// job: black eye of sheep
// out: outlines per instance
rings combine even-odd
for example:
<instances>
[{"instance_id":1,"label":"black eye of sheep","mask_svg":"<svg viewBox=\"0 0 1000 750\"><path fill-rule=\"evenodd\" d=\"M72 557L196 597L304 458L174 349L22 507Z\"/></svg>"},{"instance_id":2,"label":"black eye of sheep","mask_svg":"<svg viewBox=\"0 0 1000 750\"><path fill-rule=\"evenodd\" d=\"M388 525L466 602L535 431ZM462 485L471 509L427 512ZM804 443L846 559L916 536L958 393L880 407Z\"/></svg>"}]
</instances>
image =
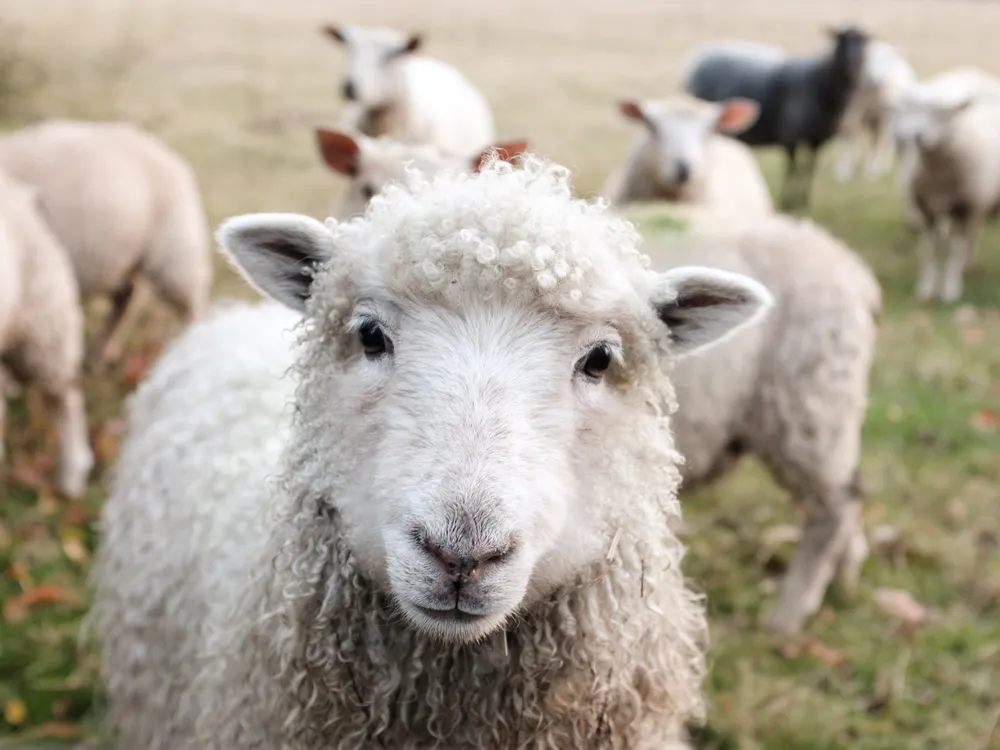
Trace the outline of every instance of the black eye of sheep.
<instances>
[{"instance_id":1,"label":"black eye of sheep","mask_svg":"<svg viewBox=\"0 0 1000 750\"><path fill-rule=\"evenodd\" d=\"M581 360L578 366L578 370L588 377L596 380L601 378L610 366L612 361L612 353L610 347L606 344L600 344L590 351L590 352L585 358Z\"/></svg>"},{"instance_id":2,"label":"black eye of sheep","mask_svg":"<svg viewBox=\"0 0 1000 750\"><path fill-rule=\"evenodd\" d=\"M370 358L378 358L388 353L390 349L390 345L378 323L374 321L366 321L358 330L358 337L365 354Z\"/></svg>"},{"instance_id":3,"label":"black eye of sheep","mask_svg":"<svg viewBox=\"0 0 1000 750\"><path fill-rule=\"evenodd\" d=\"M376 190L370 185L366 184L361 187L361 192L363 197L365 201L369 201L376 194Z\"/></svg>"}]
</instances>

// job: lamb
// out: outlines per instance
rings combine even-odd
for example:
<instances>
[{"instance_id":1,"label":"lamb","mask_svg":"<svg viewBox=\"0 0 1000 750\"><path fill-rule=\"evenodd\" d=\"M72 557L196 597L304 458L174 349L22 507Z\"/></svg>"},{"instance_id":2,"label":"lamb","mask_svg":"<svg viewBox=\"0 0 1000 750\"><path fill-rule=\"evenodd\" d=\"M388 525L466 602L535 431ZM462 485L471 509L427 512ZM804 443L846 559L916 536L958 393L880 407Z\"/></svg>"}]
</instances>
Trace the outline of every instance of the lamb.
<instances>
[{"instance_id":1,"label":"lamb","mask_svg":"<svg viewBox=\"0 0 1000 750\"><path fill-rule=\"evenodd\" d=\"M856 88L860 77L868 35L857 27L832 28L828 32L834 42L831 50L819 56L782 58L775 49L748 47L747 43L729 46L714 44L698 50L686 65L683 87L686 92L701 99L717 102L739 97L752 99L760 105L760 114L753 126L734 136L749 146L781 146L787 154L787 170L779 203L783 210L807 205L818 151L837 131L844 112ZM808 149L808 157L802 166L796 161L799 145Z\"/></svg>"},{"instance_id":2,"label":"lamb","mask_svg":"<svg viewBox=\"0 0 1000 750\"><path fill-rule=\"evenodd\" d=\"M337 212L338 218L346 219L363 213L369 200L388 184L403 179L407 169L418 169L430 175L447 168L462 171L478 171L490 151L496 151L501 159L511 161L526 150L527 142L522 140L496 144L481 150L475 154L453 155L432 146L401 143L388 137L370 138L362 134L317 128L316 135L318 148L325 164L333 171L351 179Z\"/></svg>"},{"instance_id":3,"label":"lamb","mask_svg":"<svg viewBox=\"0 0 1000 750\"><path fill-rule=\"evenodd\" d=\"M0 173L0 362L7 373L21 384L38 386L57 416L59 443L57 487L67 498L78 499L83 495L94 460L88 439L85 403L81 382L84 324L72 268L63 249L47 227L37 208L38 197L35 190ZM4 383L0 379L0 460L4 456L3 443L5 416Z\"/></svg>"},{"instance_id":4,"label":"lamb","mask_svg":"<svg viewBox=\"0 0 1000 750\"><path fill-rule=\"evenodd\" d=\"M866 159L866 178L874 179L887 171L892 165L896 147L892 129L892 112L907 90L917 83L916 75L903 53L897 48L881 40L871 40L866 47L863 66L857 88L844 113L838 133L839 139L834 174L838 181L845 182L853 177L858 160Z\"/></svg>"},{"instance_id":5,"label":"lamb","mask_svg":"<svg viewBox=\"0 0 1000 750\"><path fill-rule=\"evenodd\" d=\"M196 324L170 346L131 399L127 434L102 522L95 602L111 716L121 748L313 749L391 747L401 750L602 747L650 750L680 746L683 720L701 716L705 623L702 599L686 588L680 565L684 550L669 526L680 514L674 493L679 477L668 416L675 406L669 374L673 362L749 327L772 303L766 288L745 276L696 267L650 272L632 226L597 203L573 198L567 169L526 154L519 168L493 160L478 174L411 174L372 199L364 217L326 225L298 215L260 214L231 219L219 229L219 241L236 267L261 291L303 317L295 344L278 341L289 319L245 307Z\"/></svg>"},{"instance_id":6,"label":"lamb","mask_svg":"<svg viewBox=\"0 0 1000 750\"><path fill-rule=\"evenodd\" d=\"M682 495L721 479L743 455L756 455L804 512L803 533L767 624L778 633L794 634L819 607L834 575L848 593L855 589L868 548L861 520L862 483L859 468L861 433L867 406L868 381L876 342L876 317L881 307L881 292L875 276L857 255L814 223L779 214L749 218L741 224L719 220L719 215L705 208L682 245L668 238L648 239L643 248L660 272L690 262L750 276L767 286L777 302L761 323L701 354L681 361L672 374L679 407L673 421L677 448L684 457Z\"/></svg>"},{"instance_id":7,"label":"lamb","mask_svg":"<svg viewBox=\"0 0 1000 750\"><path fill-rule=\"evenodd\" d=\"M1000 209L1000 81L976 69L963 68L947 72L912 88L896 108L893 126L898 139L906 144L907 157L900 169L907 203L919 213L925 234L922 244L921 268L914 295L923 302L936 299L946 303L957 302L962 295L965 266L971 256L977 235L986 220L995 217Z\"/></svg>"},{"instance_id":8,"label":"lamb","mask_svg":"<svg viewBox=\"0 0 1000 750\"><path fill-rule=\"evenodd\" d=\"M752 100L736 99L720 103L709 103L683 94L668 99L639 101L626 99L618 103L623 116L643 124L643 132L634 145L625 165L608 178L602 192L613 205L619 206L638 201L664 200L710 206L719 209L759 214L773 212L773 205L767 185L752 153L747 146L723 134L735 134L753 125L760 110Z\"/></svg>"},{"instance_id":9,"label":"lamb","mask_svg":"<svg viewBox=\"0 0 1000 750\"><path fill-rule=\"evenodd\" d=\"M119 358L125 333L123 322L137 279L144 276L185 321L195 320L207 305L212 279L211 255L201 198L194 174L182 158L150 134L128 123L51 119L0 137L0 167L17 179L37 188L43 215L57 239L69 254L84 304L94 297L110 295L111 309L103 327L90 346L86 358L88 365Z\"/></svg>"},{"instance_id":10,"label":"lamb","mask_svg":"<svg viewBox=\"0 0 1000 750\"><path fill-rule=\"evenodd\" d=\"M437 60L413 54L421 47L422 36L382 27L328 26L322 29L327 36L346 46L348 61L341 95L350 104L340 127L347 130L356 130L371 137L386 135L404 143L433 145L454 154L471 154L493 142L495 138L493 114L484 96L454 67Z\"/></svg>"}]
</instances>

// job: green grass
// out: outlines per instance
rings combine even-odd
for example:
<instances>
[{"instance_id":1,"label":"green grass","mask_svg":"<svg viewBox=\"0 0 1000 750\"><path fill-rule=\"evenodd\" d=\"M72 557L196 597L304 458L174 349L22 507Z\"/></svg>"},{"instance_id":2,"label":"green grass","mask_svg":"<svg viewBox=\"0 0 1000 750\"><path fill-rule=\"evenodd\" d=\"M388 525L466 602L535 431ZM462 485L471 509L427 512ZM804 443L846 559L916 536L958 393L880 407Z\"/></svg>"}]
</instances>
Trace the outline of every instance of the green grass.
<instances>
[{"instance_id":1,"label":"green grass","mask_svg":"<svg viewBox=\"0 0 1000 750\"><path fill-rule=\"evenodd\" d=\"M994 419L1000 411L1000 234L994 229L982 236L961 307L918 306L911 297L916 266L912 235L901 224L898 196L890 177L876 183L833 183L828 156L821 162L811 215L870 262L884 288L885 300L864 439L863 469L868 487L866 527L892 527L899 540L876 550L865 566L860 589L851 601L832 590L824 609L805 630L813 645L797 654L762 630L758 616L771 600L791 547L762 548L768 529L797 521L794 508L758 465L748 461L723 482L687 500L690 577L707 592L712 624L709 725L698 735L701 747L716 750L1000 750L1000 729L988 740L1000 708L1000 442ZM126 368L86 381L89 405L101 460L84 503L59 502L35 477L51 470L52 434L43 414L20 399L12 401L7 437L12 470L0 476L0 749L95 734L102 706L94 652L78 645L79 625L87 605L86 576L97 538L94 528L120 423L122 402L148 354L162 338L167 317L154 312L136 327ZM308 134L300 130L272 136L249 133L238 116L223 138L206 117L187 128L169 119L165 127L203 175L212 175L205 197L212 224L235 210L320 210L326 176L308 161ZM872 601L877 588L904 588L929 609L928 621L908 638ZM214 105L244 112L245 101L221 84L201 92L196 114ZM56 600L18 611L20 596L41 587ZM760 156L773 190L778 187L780 163L774 153ZM652 233L678 229L670 220L653 220L646 228ZM220 275L219 289L238 289L231 275ZM596 96L581 83L581 98ZM588 162L587 175L604 168ZM103 112L88 100L88 113Z\"/></svg>"}]
</instances>

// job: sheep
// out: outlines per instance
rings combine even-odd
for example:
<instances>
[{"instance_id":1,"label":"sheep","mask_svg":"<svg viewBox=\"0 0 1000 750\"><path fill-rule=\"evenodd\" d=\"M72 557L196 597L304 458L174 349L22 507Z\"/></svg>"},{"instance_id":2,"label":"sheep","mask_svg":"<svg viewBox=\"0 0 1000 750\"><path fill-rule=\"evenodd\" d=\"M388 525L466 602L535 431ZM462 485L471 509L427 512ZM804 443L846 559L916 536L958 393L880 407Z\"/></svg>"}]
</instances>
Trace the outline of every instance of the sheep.
<instances>
[{"instance_id":1,"label":"sheep","mask_svg":"<svg viewBox=\"0 0 1000 750\"><path fill-rule=\"evenodd\" d=\"M350 179L348 188L341 200L336 217L343 219L362 214L369 200L391 182L401 180L409 168L418 169L429 174L448 168L464 171L478 171L490 151L495 150L503 160L511 161L525 151L528 142L522 140L496 144L481 150L474 155L465 154L460 156L446 153L433 146L405 144L386 137L370 138L362 134L316 128L317 146L324 162L331 170Z\"/></svg>"},{"instance_id":2,"label":"sheep","mask_svg":"<svg viewBox=\"0 0 1000 750\"><path fill-rule=\"evenodd\" d=\"M322 29L325 34L347 48L347 69L341 94L349 104L339 128L358 131L371 137L386 135L404 143L433 145L455 154L471 154L493 142L495 138L493 114L484 96L455 68L438 60L413 54L421 47L422 37L418 34L407 34L390 28L347 25L336 26L328 25Z\"/></svg>"},{"instance_id":3,"label":"sheep","mask_svg":"<svg viewBox=\"0 0 1000 750\"><path fill-rule=\"evenodd\" d=\"M95 460L89 444L81 373L83 354L84 321L72 268L65 253L39 213L37 192L30 186L24 185L0 172L0 362L3 366L0 381L0 461L4 457L5 397L4 381L9 376L20 384L38 386L57 415L59 450L56 485L61 493L71 499L80 499Z\"/></svg>"},{"instance_id":4,"label":"sheep","mask_svg":"<svg viewBox=\"0 0 1000 750\"><path fill-rule=\"evenodd\" d=\"M755 100L762 107L755 125L733 136L750 146L780 145L787 154L787 169L779 203L784 210L808 205L818 151L836 132L845 109L856 87L861 71L868 34L855 26L827 30L834 43L832 49L819 56L782 58L775 50L768 54L742 44L730 47L714 44L696 51L685 67L683 87L686 92L701 99L719 101L740 97ZM800 145L808 149L808 159L800 166L796 156Z\"/></svg>"},{"instance_id":5,"label":"sheep","mask_svg":"<svg viewBox=\"0 0 1000 750\"><path fill-rule=\"evenodd\" d=\"M694 267L652 273L631 224L608 213L604 204L573 198L567 169L527 153L518 168L493 160L477 174L412 173L371 200L365 216L337 224L284 213L230 218L217 232L222 249L253 286L302 317L294 345L278 341L289 322L259 310L209 318L174 341L130 400L127 433L101 523L102 541L95 567L95 608L110 715L122 748L396 748L400 750L600 747L650 750L683 746L681 723L701 717L706 622L701 598L687 588L680 566L683 549L669 527L680 511L674 493L679 476L670 430L672 362L740 333L773 302L764 286L741 275Z\"/></svg>"},{"instance_id":6,"label":"sheep","mask_svg":"<svg viewBox=\"0 0 1000 750\"><path fill-rule=\"evenodd\" d=\"M839 182L845 182L853 177L857 161L866 157L866 174L867 179L875 179L892 167L895 150L891 121L893 109L907 90L917 82L916 76L905 56L899 49L881 40L871 40L866 47L863 66L857 88L846 109L840 124L834 175Z\"/></svg>"},{"instance_id":7,"label":"sheep","mask_svg":"<svg viewBox=\"0 0 1000 750\"><path fill-rule=\"evenodd\" d=\"M98 296L110 295L111 311L85 355L88 366L120 358L125 332L123 322L137 279L144 276L185 321L195 320L206 307L213 278L209 239L196 177L182 158L150 134L128 123L51 119L0 137L0 167L17 179L37 188L43 215L57 239L69 253L84 304Z\"/></svg>"},{"instance_id":8,"label":"sheep","mask_svg":"<svg viewBox=\"0 0 1000 750\"><path fill-rule=\"evenodd\" d=\"M610 176L601 192L614 205L619 206L638 201L664 200L712 206L719 209L742 211L754 214L773 212L773 205L767 184L749 147L725 135L740 132L753 124L760 109L752 100L736 99L720 103L710 103L680 94L669 99L653 100L621 100L618 105L623 116L643 124L643 132L634 145L625 165Z\"/></svg>"},{"instance_id":9,"label":"sheep","mask_svg":"<svg viewBox=\"0 0 1000 750\"><path fill-rule=\"evenodd\" d=\"M896 107L893 124L896 137L904 143L907 157L900 171L907 202L919 213L925 236L921 244L921 268L915 291L916 298L921 301L957 302L962 296L964 270L973 250L978 232L986 220L995 217L1000 209L1000 81L978 70L963 68L941 74L910 89ZM938 271L943 262L943 275Z\"/></svg>"},{"instance_id":10,"label":"sheep","mask_svg":"<svg viewBox=\"0 0 1000 750\"><path fill-rule=\"evenodd\" d=\"M767 624L781 634L795 633L818 608L834 575L847 592L855 590L868 547L861 519L862 482L859 467L862 428L867 406L868 383L876 341L876 319L881 307L881 291L875 276L856 254L811 221L778 214L754 217L735 224L709 209L702 209L683 244L667 236L647 239L642 249L660 272L692 262L750 276L768 287L776 303L759 325L677 365L672 375L679 407L673 422L677 448L685 460L682 466L682 495L720 480L743 455L756 455L804 512L803 533ZM627 212L627 217L651 216Z\"/></svg>"}]
</instances>

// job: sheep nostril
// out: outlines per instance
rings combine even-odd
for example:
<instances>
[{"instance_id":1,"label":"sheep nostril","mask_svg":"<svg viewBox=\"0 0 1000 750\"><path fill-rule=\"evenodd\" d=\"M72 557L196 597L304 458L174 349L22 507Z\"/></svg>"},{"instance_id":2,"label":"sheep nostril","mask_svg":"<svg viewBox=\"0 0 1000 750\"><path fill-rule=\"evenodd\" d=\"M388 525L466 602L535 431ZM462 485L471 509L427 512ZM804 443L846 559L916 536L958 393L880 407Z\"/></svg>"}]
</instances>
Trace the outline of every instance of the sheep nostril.
<instances>
[{"instance_id":1,"label":"sheep nostril","mask_svg":"<svg viewBox=\"0 0 1000 750\"><path fill-rule=\"evenodd\" d=\"M343 84L342 92L344 99L350 101L354 101L356 98L356 90L354 85L352 81L348 80Z\"/></svg>"},{"instance_id":2,"label":"sheep nostril","mask_svg":"<svg viewBox=\"0 0 1000 750\"><path fill-rule=\"evenodd\" d=\"M688 182L690 178L690 169L687 163L683 162L679 162L676 169L677 181L682 184Z\"/></svg>"}]
</instances>

